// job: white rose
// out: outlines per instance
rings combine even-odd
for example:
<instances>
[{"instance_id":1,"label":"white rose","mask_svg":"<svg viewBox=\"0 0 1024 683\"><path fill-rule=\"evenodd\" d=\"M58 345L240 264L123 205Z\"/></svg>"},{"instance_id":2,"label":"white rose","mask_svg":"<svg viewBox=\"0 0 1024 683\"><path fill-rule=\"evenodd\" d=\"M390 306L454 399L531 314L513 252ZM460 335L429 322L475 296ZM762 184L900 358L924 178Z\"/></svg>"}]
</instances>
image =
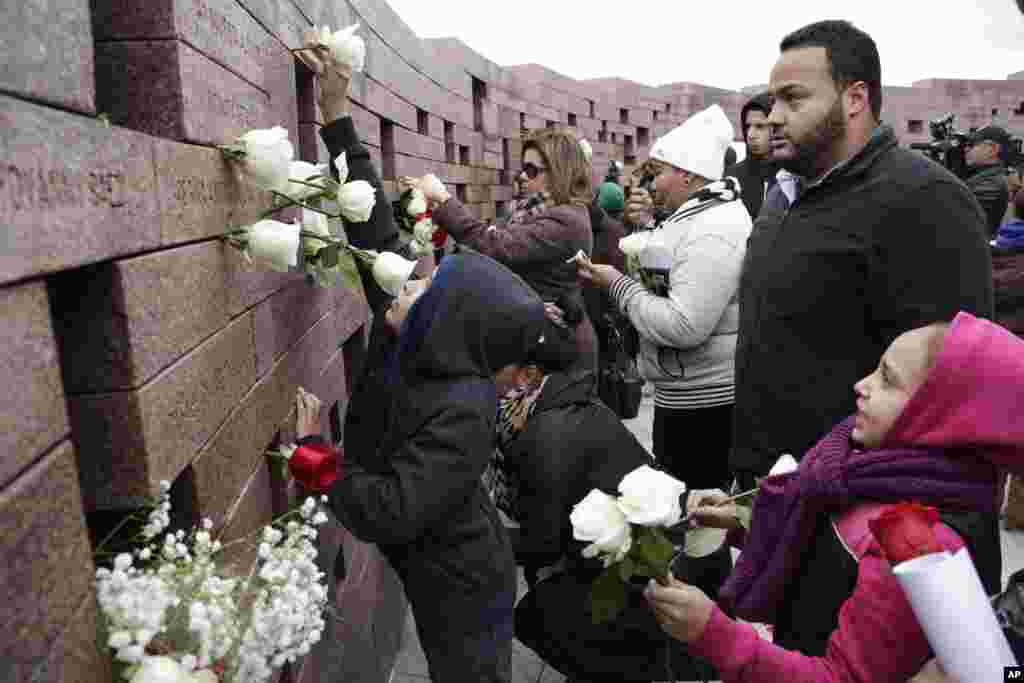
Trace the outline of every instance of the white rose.
<instances>
[{"instance_id":1,"label":"white rose","mask_svg":"<svg viewBox=\"0 0 1024 683\"><path fill-rule=\"evenodd\" d=\"M307 209L303 209L302 216L302 230L308 232L327 237L331 236L328 219L323 213ZM307 256L312 256L329 243L312 237L303 237L302 241L304 252Z\"/></svg>"},{"instance_id":2,"label":"white rose","mask_svg":"<svg viewBox=\"0 0 1024 683\"><path fill-rule=\"evenodd\" d=\"M182 669L178 662L169 657L159 656L147 656L142 661L139 668L131 679L131 683L191 683L191 675Z\"/></svg>"},{"instance_id":3,"label":"white rose","mask_svg":"<svg viewBox=\"0 0 1024 683\"><path fill-rule=\"evenodd\" d=\"M433 253L434 248L432 244L421 242L415 239L409 242L409 248L411 255L417 258Z\"/></svg>"},{"instance_id":4,"label":"white rose","mask_svg":"<svg viewBox=\"0 0 1024 683\"><path fill-rule=\"evenodd\" d=\"M581 139L578 143L585 159L589 162L591 161L593 155L593 151L592 147L589 142L585 139Z\"/></svg>"},{"instance_id":5,"label":"white rose","mask_svg":"<svg viewBox=\"0 0 1024 683\"><path fill-rule=\"evenodd\" d=\"M656 527L669 527L678 523L682 515L680 497L686 490L686 484L666 473L644 465L627 474L620 483L618 488L621 494L618 501L619 506L628 521L634 524Z\"/></svg>"},{"instance_id":6,"label":"white rose","mask_svg":"<svg viewBox=\"0 0 1024 683\"><path fill-rule=\"evenodd\" d=\"M374 186L364 180L357 180L343 184L338 191L337 200L340 212L349 222L364 222L369 219L376 201Z\"/></svg>"},{"instance_id":7,"label":"white rose","mask_svg":"<svg viewBox=\"0 0 1024 683\"><path fill-rule=\"evenodd\" d=\"M317 184L317 179L309 180L315 176L323 177L326 173L326 165L320 164L314 164L304 161L299 160L291 162L289 170L289 181L284 191L287 196L297 201L301 201L321 191L307 184L293 182L299 180Z\"/></svg>"},{"instance_id":8,"label":"white rose","mask_svg":"<svg viewBox=\"0 0 1024 683\"><path fill-rule=\"evenodd\" d=\"M570 516L574 539L591 543L583 551L583 556L589 558L605 554L605 566L622 559L630 549L632 541L631 530L625 516L614 498L597 489L592 489L586 497L574 506Z\"/></svg>"},{"instance_id":9,"label":"white rose","mask_svg":"<svg viewBox=\"0 0 1024 683\"><path fill-rule=\"evenodd\" d=\"M364 40L354 33L361 26L357 23L351 26L339 30L333 33L328 40L323 41L323 29L321 33L321 39L328 48L333 59L341 64L350 66L354 72L361 72L364 67L366 46Z\"/></svg>"},{"instance_id":10,"label":"white rose","mask_svg":"<svg viewBox=\"0 0 1024 683\"><path fill-rule=\"evenodd\" d=\"M413 232L415 240L428 245L431 241L436 228L431 218L423 218L415 224Z\"/></svg>"},{"instance_id":11,"label":"white rose","mask_svg":"<svg viewBox=\"0 0 1024 683\"><path fill-rule=\"evenodd\" d=\"M784 475L797 470L799 466L799 464L791 454L783 454L769 471L768 476Z\"/></svg>"},{"instance_id":12,"label":"white rose","mask_svg":"<svg viewBox=\"0 0 1024 683\"><path fill-rule=\"evenodd\" d=\"M288 224L266 218L248 228L246 251L253 260L264 264L277 271L284 272L297 264L297 252L299 247L300 229L299 224Z\"/></svg>"},{"instance_id":13,"label":"white rose","mask_svg":"<svg viewBox=\"0 0 1024 683\"><path fill-rule=\"evenodd\" d=\"M244 169L254 185L261 190L271 190L282 191L287 188L291 164L294 154L292 143L288 139L288 131L278 125L276 128L252 130L241 136L238 141L245 149Z\"/></svg>"},{"instance_id":14,"label":"white rose","mask_svg":"<svg viewBox=\"0 0 1024 683\"><path fill-rule=\"evenodd\" d=\"M619 250L627 257L638 257L646 248L651 238L652 234L650 230L641 230L619 240Z\"/></svg>"},{"instance_id":15,"label":"white rose","mask_svg":"<svg viewBox=\"0 0 1024 683\"><path fill-rule=\"evenodd\" d=\"M418 262L406 259L392 252L381 252L374 260L372 271L374 279L383 290L393 296L398 296Z\"/></svg>"},{"instance_id":16,"label":"white rose","mask_svg":"<svg viewBox=\"0 0 1024 683\"><path fill-rule=\"evenodd\" d=\"M416 216L426 212L427 210L427 201L423 192L417 188L411 189L412 196L407 206L407 213L412 216Z\"/></svg>"}]
</instances>

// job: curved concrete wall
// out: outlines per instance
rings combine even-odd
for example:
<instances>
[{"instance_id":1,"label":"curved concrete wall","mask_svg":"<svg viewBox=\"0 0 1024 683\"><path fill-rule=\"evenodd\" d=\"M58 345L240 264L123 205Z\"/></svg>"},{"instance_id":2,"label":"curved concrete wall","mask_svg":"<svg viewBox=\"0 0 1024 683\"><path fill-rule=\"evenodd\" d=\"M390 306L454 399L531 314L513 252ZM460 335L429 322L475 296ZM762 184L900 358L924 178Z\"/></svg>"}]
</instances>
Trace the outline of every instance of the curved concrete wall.
<instances>
[{"instance_id":1,"label":"curved concrete wall","mask_svg":"<svg viewBox=\"0 0 1024 683\"><path fill-rule=\"evenodd\" d=\"M511 196L511 172L519 166L522 129L558 125L576 128L594 146L594 180L601 180L609 160L642 161L651 142L700 108L719 101L736 123L745 94L686 82L653 88L613 78L577 82L536 64L501 68L454 39L420 40L382 0L64 0L60 3L15 3L0 26L0 168L2 360L0 507L6 524L1 538L0 625L8 635L0 647L0 680L109 681L105 652L97 646L90 546L114 512L130 508L169 478L183 522L210 515L224 541L239 538L280 513L291 493L263 458L266 447L290 437L291 399L300 384L335 406L334 432L346 406L349 376L362 355L367 312L364 300L345 291L312 289L301 275L253 271L216 238L226 227L252 221L267 205L265 197L246 191L214 148L248 128L284 125L306 160L324 160L310 78L287 51L310 25L362 23L368 49L366 72L353 80L354 119L393 190L394 177L434 172L482 218L491 218ZM405 606L397 579L377 552L334 524L323 533L321 558L331 575L335 612L328 637L307 660L280 673L283 679L386 681L399 645ZM910 142L925 139L928 130L911 124L951 110L961 113L963 126L986 124L994 108L1012 125L1024 112L1024 82L931 81L887 91L886 116ZM345 548L347 573L334 577L336 549Z\"/></svg>"}]
</instances>

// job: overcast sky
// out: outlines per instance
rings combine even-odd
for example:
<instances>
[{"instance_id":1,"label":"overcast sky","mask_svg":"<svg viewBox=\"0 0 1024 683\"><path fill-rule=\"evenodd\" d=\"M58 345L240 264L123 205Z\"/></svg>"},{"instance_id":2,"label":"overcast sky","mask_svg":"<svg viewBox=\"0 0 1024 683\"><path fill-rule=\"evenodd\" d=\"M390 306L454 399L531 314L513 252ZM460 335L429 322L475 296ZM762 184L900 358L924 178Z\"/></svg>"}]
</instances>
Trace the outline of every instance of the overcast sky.
<instances>
[{"instance_id":1,"label":"overcast sky","mask_svg":"<svg viewBox=\"0 0 1024 683\"><path fill-rule=\"evenodd\" d=\"M823 19L847 19L872 36L878 45L885 85L906 85L925 78L1001 79L1024 68L1024 19L1013 0L784 0L777 2L735 0L698 4L692 0L637 0L609 3L586 0L522 0L498 4L490 0L386 0L420 38L455 36L499 66L535 62L577 79L617 76L654 86L677 81L689 81L733 89L766 83L782 37L800 26Z\"/></svg>"}]
</instances>

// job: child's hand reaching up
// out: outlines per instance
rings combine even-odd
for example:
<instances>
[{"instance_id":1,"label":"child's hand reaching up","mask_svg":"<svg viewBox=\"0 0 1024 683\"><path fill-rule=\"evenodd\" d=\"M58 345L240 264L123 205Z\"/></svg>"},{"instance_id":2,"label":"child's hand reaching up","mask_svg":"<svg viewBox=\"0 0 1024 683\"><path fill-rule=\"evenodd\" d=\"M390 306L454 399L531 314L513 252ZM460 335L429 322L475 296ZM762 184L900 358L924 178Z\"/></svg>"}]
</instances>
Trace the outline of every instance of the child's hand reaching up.
<instances>
[{"instance_id":1,"label":"child's hand reaching up","mask_svg":"<svg viewBox=\"0 0 1024 683\"><path fill-rule=\"evenodd\" d=\"M321 435L321 413L322 403L316 396L299 387L296 396L296 438L301 439L307 436Z\"/></svg>"}]
</instances>

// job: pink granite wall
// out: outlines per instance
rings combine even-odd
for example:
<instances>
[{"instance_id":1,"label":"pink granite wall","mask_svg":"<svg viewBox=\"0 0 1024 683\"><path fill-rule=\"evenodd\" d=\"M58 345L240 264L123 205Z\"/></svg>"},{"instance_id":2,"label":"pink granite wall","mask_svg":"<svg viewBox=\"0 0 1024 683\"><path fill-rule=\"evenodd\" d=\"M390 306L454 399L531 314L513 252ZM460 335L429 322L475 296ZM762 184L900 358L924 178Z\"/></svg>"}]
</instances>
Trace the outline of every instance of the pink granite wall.
<instances>
[{"instance_id":1,"label":"pink granite wall","mask_svg":"<svg viewBox=\"0 0 1024 683\"><path fill-rule=\"evenodd\" d=\"M574 128L593 144L594 182L601 180L610 159L641 162L653 141L699 109L717 101L737 124L745 94L694 83L674 83L657 89L616 78L576 81L539 65L497 66L455 39L420 40L382 0L64 0L60 3L15 3L0 27L0 208L0 301L3 309L0 423L0 510L7 521L0 543L0 627L9 635L0 646L0 680L109 681L106 652L97 646L90 527L102 515L129 508L165 479L172 479L190 517L211 516L224 540L235 539L270 520L291 494L262 456L267 445L291 438L291 399L302 384L344 412L353 368L364 352L366 301L346 291L310 288L301 275L254 271L215 237L227 227L251 221L266 205L266 197L245 190L213 147L252 127L285 125L304 160L325 161L309 79L287 51L313 23L339 27L359 20L368 49L366 72L353 80L353 117L393 193L395 176L435 173L482 218L491 219L511 197L511 174L519 166L524 129L558 125ZM325 641L305 661L280 673L283 680L388 680L406 608L398 581L378 552L335 524L324 530L321 556L330 567L338 547L346 549L347 571L333 586L336 615ZM927 121L950 110L959 113L963 128L996 118L1013 129L1024 119L1024 81L930 81L886 91L886 116L906 142L927 140ZM114 126L96 120L102 111Z\"/></svg>"}]
</instances>

